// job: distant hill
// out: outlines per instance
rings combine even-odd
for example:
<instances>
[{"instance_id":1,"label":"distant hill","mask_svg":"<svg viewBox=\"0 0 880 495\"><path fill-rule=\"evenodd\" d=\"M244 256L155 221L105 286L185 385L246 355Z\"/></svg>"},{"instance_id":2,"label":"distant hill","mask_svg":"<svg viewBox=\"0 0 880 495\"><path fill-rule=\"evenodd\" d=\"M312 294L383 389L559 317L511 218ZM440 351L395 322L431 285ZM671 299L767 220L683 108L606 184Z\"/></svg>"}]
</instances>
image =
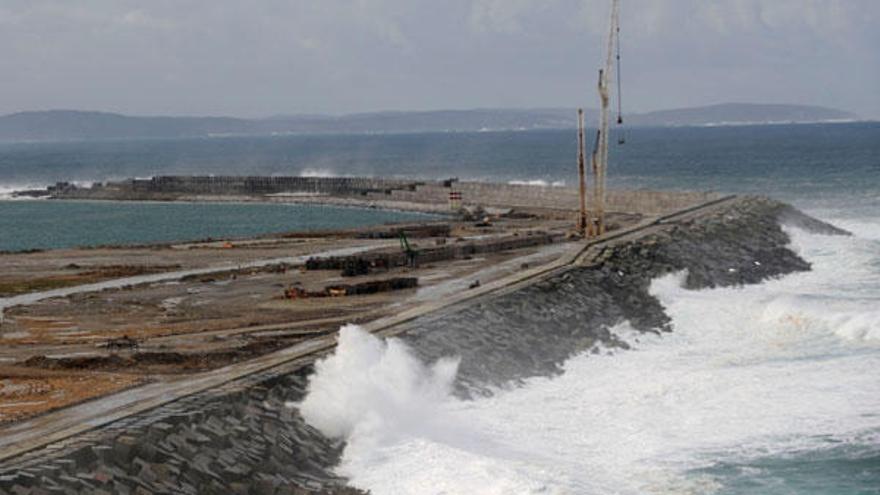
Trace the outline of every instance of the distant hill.
<instances>
[{"instance_id":1,"label":"distant hill","mask_svg":"<svg viewBox=\"0 0 880 495\"><path fill-rule=\"evenodd\" d=\"M799 105L769 104L728 103L708 106L665 110L633 115L628 122L636 126L691 126L790 123L828 122L859 120L858 116L848 112L824 107Z\"/></svg>"},{"instance_id":2,"label":"distant hill","mask_svg":"<svg viewBox=\"0 0 880 495\"><path fill-rule=\"evenodd\" d=\"M111 113L67 110L53 110L38 112L21 112L0 117L0 140L77 140L92 139L139 138L194 137L216 134L236 134L249 132L249 121L234 118L172 117L134 117Z\"/></svg>"},{"instance_id":3,"label":"distant hill","mask_svg":"<svg viewBox=\"0 0 880 495\"><path fill-rule=\"evenodd\" d=\"M486 109L363 113L339 116L304 115L278 116L262 119L244 119L225 117L137 117L110 113L67 110L16 113L0 117L0 141L42 141L141 138L172 138L229 135L262 135L285 134L438 132L461 132L573 128L576 124L574 109L549 108L545 109ZM821 107L793 105L740 104L723 104L710 106L668 110L624 116L629 126L645 126L725 125L856 120L857 116L847 112ZM596 110L586 110L587 123L596 122Z\"/></svg>"}]
</instances>

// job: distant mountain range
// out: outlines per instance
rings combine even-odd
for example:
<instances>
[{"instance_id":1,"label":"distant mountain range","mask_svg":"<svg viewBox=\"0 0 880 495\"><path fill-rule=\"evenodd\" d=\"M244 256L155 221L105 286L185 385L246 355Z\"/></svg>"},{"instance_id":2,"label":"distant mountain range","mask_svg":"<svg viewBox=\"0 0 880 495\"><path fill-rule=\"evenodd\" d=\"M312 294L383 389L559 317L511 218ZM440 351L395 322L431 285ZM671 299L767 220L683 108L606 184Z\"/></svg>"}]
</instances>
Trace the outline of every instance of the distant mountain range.
<instances>
[{"instance_id":1,"label":"distant mountain range","mask_svg":"<svg viewBox=\"0 0 880 495\"><path fill-rule=\"evenodd\" d=\"M814 106L778 104L727 103L709 106L664 110L634 115L630 120L631 124L637 126L693 126L738 125L833 122L860 120L860 117L852 113L830 108Z\"/></svg>"},{"instance_id":2,"label":"distant mountain range","mask_svg":"<svg viewBox=\"0 0 880 495\"><path fill-rule=\"evenodd\" d=\"M0 141L50 141L137 138L172 138L235 135L251 136L286 134L461 132L573 128L576 124L574 109L549 108L545 109L486 109L363 113L340 116L305 115L279 116L261 119L245 119L225 117L141 117L99 112L60 110L16 113L0 117ZM665 110L624 116L627 126L698 126L847 121L858 120L858 116L848 112L817 106L731 103L710 106ZM587 123L596 122L596 110L586 110Z\"/></svg>"}]
</instances>

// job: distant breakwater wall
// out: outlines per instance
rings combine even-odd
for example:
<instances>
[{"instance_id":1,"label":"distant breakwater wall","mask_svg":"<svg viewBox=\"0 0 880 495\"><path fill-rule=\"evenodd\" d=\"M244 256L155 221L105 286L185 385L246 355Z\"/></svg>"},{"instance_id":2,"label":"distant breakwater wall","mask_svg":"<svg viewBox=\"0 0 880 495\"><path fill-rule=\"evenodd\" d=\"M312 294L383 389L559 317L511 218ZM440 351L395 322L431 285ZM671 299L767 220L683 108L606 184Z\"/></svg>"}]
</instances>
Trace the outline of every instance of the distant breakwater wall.
<instances>
[{"instance_id":1,"label":"distant breakwater wall","mask_svg":"<svg viewBox=\"0 0 880 495\"><path fill-rule=\"evenodd\" d=\"M296 196L312 198L317 203L320 196L342 197L359 200L365 204L392 202L405 209L406 204L449 205L449 192L461 193L461 205L530 209L576 210L579 204L578 189L545 185L512 184L451 180L429 181L383 178L345 177L253 176L158 176L148 179L131 179L117 182L97 183L89 187L81 187L68 183L58 183L45 191L52 197L60 199L162 200L195 199L202 197L255 197L269 200L282 201ZM606 195L608 211L653 215L663 214L716 198L716 193L687 191L609 190Z\"/></svg>"},{"instance_id":2,"label":"distant breakwater wall","mask_svg":"<svg viewBox=\"0 0 880 495\"><path fill-rule=\"evenodd\" d=\"M444 183L427 183L418 185L414 190L392 190L387 196L391 199L399 201L426 202L444 203L450 190L461 192L462 204L526 209L577 210L579 206L579 191L575 188L544 185L512 184L461 181L453 183L447 187ZM606 211L646 215L661 215L718 198L719 194L708 192L685 191L607 190L606 195ZM591 190L587 196L588 205L592 202Z\"/></svg>"},{"instance_id":3,"label":"distant breakwater wall","mask_svg":"<svg viewBox=\"0 0 880 495\"><path fill-rule=\"evenodd\" d=\"M638 331L669 332L669 320L660 304L647 290L654 277L687 269L686 287L692 289L753 283L792 272L808 270L810 265L786 247L789 239L779 224L780 220L829 234L842 232L779 203L761 198L744 198L689 220L668 223L640 237L607 245L585 266L575 266L512 291L486 295L464 305L430 313L395 328L420 357L429 361L444 356L461 356L456 393L463 398L490 393L492 389L529 377L560 374L562 362L576 353L588 351L598 345L625 347L609 329L625 319ZM302 399L311 367L309 360L303 360L238 380L223 387L189 397L125 419L95 431L0 463L0 493L63 493L67 491L96 493L303 493L344 489L332 470L344 446L337 440L328 439L304 423L296 409L283 404Z\"/></svg>"},{"instance_id":4,"label":"distant breakwater wall","mask_svg":"<svg viewBox=\"0 0 880 495\"><path fill-rule=\"evenodd\" d=\"M419 182L402 180L373 178L277 176L157 176L147 179L132 179L94 184L89 187L80 187L70 183L62 182L48 187L48 194L58 198L130 199L150 199L154 197L190 195L236 195L243 196L291 193L351 196L362 196L372 193L386 194L392 190L414 190Z\"/></svg>"}]
</instances>

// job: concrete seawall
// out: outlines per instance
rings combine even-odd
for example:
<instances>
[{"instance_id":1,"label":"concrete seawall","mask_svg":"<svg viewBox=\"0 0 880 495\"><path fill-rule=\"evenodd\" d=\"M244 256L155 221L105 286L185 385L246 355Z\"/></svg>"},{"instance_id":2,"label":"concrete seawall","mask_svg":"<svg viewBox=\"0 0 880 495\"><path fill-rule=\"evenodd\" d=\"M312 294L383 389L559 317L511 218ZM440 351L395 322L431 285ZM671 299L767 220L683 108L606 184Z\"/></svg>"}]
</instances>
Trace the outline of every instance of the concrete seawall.
<instances>
[{"instance_id":1,"label":"concrete seawall","mask_svg":"<svg viewBox=\"0 0 880 495\"><path fill-rule=\"evenodd\" d=\"M388 197L402 201L423 202L428 201L441 203L446 202L449 191L453 190L461 193L463 204L503 207L540 208L559 210L577 210L579 202L577 189L568 187L470 182L456 182L447 187L440 183L428 183L417 186L415 190L392 190ZM660 215L719 197L717 194L700 192L680 192L637 190L633 191L609 190L607 194L607 207L609 211L650 215ZM380 199L374 192L367 197Z\"/></svg>"},{"instance_id":2,"label":"concrete seawall","mask_svg":"<svg viewBox=\"0 0 880 495\"><path fill-rule=\"evenodd\" d=\"M88 189L61 182L49 188L48 194L59 199L156 200L170 200L208 198L215 200L224 198L259 198L276 201L308 198L313 202L320 202L321 197L357 200L367 204L386 204L406 210L406 204L448 205L450 192L460 192L462 205L492 207L561 210L575 211L579 206L577 188L549 186L493 183L451 180L443 181L421 181L397 179L345 177L293 177L229 176L158 176L150 179L133 179L94 185ZM716 193L637 190L633 191L611 190L607 192L607 211L648 215L661 215L719 197Z\"/></svg>"},{"instance_id":3,"label":"concrete seawall","mask_svg":"<svg viewBox=\"0 0 880 495\"><path fill-rule=\"evenodd\" d=\"M462 356L456 391L462 396L487 393L492 387L530 376L558 374L560 364L572 354L588 350L597 343L619 345L608 328L624 319L641 331L661 332L670 330L662 306L646 291L652 278L675 271L688 270L687 287L694 288L752 283L791 272L809 269L809 265L785 247L789 240L777 221L781 216L805 226L822 227L779 203L758 198L740 198L720 202L659 221L648 222L592 246L563 263L508 282L477 297L460 297L448 305L371 330L401 336L424 360L451 355ZM343 446L304 424L296 409L283 404L302 398L311 362L319 353L291 361L121 419L104 426L0 462L0 493L308 493L326 488L338 489L342 481L331 473Z\"/></svg>"}]
</instances>

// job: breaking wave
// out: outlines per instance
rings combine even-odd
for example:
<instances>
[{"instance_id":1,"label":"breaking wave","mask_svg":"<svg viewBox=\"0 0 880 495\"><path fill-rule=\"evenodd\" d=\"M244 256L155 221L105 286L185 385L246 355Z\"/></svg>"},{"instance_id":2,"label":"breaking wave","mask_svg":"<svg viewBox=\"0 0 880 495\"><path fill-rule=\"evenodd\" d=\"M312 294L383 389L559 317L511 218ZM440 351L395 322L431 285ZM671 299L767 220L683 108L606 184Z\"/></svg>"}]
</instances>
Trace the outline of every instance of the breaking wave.
<instances>
[{"instance_id":1,"label":"breaking wave","mask_svg":"<svg viewBox=\"0 0 880 495\"><path fill-rule=\"evenodd\" d=\"M339 175L333 171L329 169L310 168L306 168L300 171L299 175L303 177L320 178L327 178L338 177Z\"/></svg>"},{"instance_id":2,"label":"breaking wave","mask_svg":"<svg viewBox=\"0 0 880 495\"><path fill-rule=\"evenodd\" d=\"M13 193L17 191L36 189L43 189L47 186L36 184L0 184L0 201L15 200L36 199L31 197L14 197Z\"/></svg>"},{"instance_id":3,"label":"breaking wave","mask_svg":"<svg viewBox=\"0 0 880 495\"><path fill-rule=\"evenodd\" d=\"M508 184L513 185L542 186L541 187L565 187L565 180L552 181L552 182L542 179L531 179L529 180L514 180L508 181Z\"/></svg>"},{"instance_id":4,"label":"breaking wave","mask_svg":"<svg viewBox=\"0 0 880 495\"><path fill-rule=\"evenodd\" d=\"M340 471L352 475L374 460L371 455L405 437L448 438L452 433L441 412L445 403L452 401L451 391L459 361L453 358L441 359L429 366L421 363L404 343L396 339L383 340L368 333L356 325L348 325L341 328L336 353L315 363L315 373L310 380L306 397L299 405L301 416L311 425L330 438L342 438L348 442Z\"/></svg>"},{"instance_id":5,"label":"breaking wave","mask_svg":"<svg viewBox=\"0 0 880 495\"><path fill-rule=\"evenodd\" d=\"M880 366L880 348L877 344L880 264L878 242L855 233L855 237L827 236L791 232L794 247L813 264L813 270L751 286L693 291L682 288L683 272L658 278L650 287L672 320L672 334L642 334L623 322L610 330L631 348L578 353L563 363L560 375L527 378L514 387L495 389L493 394L470 400L451 394L457 363L449 358L428 366L417 360L415 351L396 340L382 341L354 327L343 328L337 353L318 364L302 406L303 418L326 434L348 441L338 471L355 486L377 493L737 493L730 484L750 473L724 477L712 471L713 466L732 464L749 466L767 459L796 459L798 455L851 446L855 462L876 451L880 420L876 373ZM765 493L787 493L792 470L762 466ZM832 485L844 477L830 464L822 479ZM863 471L871 483L880 482L880 471ZM495 347L508 346L503 339L478 344Z\"/></svg>"},{"instance_id":6,"label":"breaking wave","mask_svg":"<svg viewBox=\"0 0 880 495\"><path fill-rule=\"evenodd\" d=\"M401 341L394 339L384 341L366 332L356 325L346 325L340 330L337 350L333 355L316 363L316 372L309 385L309 394L300 406L301 413L307 421L328 436L349 438L363 432L362 428L367 424L372 429L421 427L420 420L431 415L426 413L434 409L449 397L458 364L457 359L443 359L428 367L421 363Z\"/></svg>"}]
</instances>

